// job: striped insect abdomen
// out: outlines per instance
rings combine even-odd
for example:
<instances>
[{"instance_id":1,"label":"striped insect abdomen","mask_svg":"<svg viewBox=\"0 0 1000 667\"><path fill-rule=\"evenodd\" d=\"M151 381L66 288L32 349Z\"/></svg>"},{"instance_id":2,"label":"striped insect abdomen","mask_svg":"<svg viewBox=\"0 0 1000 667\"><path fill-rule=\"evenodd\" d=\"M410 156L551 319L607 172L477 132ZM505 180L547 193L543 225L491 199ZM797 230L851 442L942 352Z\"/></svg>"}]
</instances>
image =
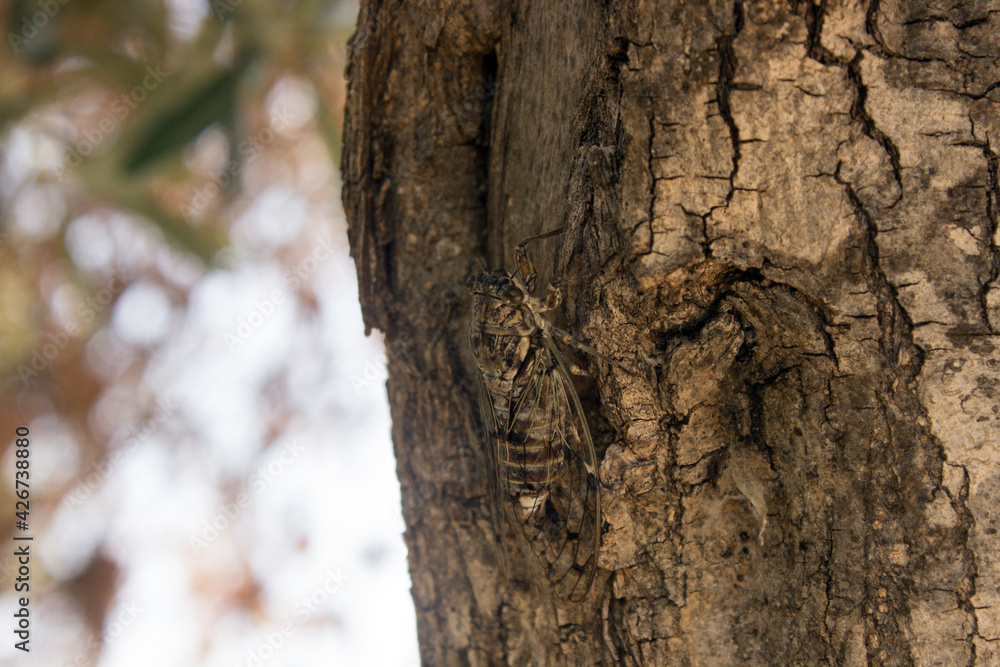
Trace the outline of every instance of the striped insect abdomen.
<instances>
[{"instance_id":1,"label":"striped insect abdomen","mask_svg":"<svg viewBox=\"0 0 1000 667\"><path fill-rule=\"evenodd\" d=\"M509 420L509 412L504 405L507 401L501 396L495 403L499 423L510 423L506 433L499 434L498 443L500 448L498 459L511 494L521 497L535 498L560 475L565 461L565 450L560 433L565 430L565 419L549 405L563 387L552 379L550 368L535 378L535 384L526 388L515 398L526 401L535 398L537 405L532 405L516 411L513 420Z\"/></svg>"}]
</instances>

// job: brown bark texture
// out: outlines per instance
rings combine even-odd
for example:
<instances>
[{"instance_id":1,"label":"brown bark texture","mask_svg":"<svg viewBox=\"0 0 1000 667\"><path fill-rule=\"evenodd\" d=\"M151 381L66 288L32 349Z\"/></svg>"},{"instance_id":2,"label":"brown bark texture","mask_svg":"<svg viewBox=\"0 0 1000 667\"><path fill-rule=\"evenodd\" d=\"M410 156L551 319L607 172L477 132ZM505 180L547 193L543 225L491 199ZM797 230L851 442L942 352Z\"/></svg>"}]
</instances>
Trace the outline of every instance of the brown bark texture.
<instances>
[{"instance_id":1,"label":"brown bark texture","mask_svg":"<svg viewBox=\"0 0 1000 667\"><path fill-rule=\"evenodd\" d=\"M1000 131L1000 1L923 0L532 1L363 1L350 56L343 167L344 194L366 325L387 334L390 400L422 657L428 665L1000 665L1000 336L997 235ZM600 352L574 355L592 376L575 382L594 434L604 504L600 572L584 603L562 602L516 548L505 579L494 554L486 466L468 337L470 300L462 284L486 263L513 269L513 246L526 237L563 226L567 233L530 249L542 282L594 269L585 279L570 283L555 322Z\"/></svg>"}]
</instances>

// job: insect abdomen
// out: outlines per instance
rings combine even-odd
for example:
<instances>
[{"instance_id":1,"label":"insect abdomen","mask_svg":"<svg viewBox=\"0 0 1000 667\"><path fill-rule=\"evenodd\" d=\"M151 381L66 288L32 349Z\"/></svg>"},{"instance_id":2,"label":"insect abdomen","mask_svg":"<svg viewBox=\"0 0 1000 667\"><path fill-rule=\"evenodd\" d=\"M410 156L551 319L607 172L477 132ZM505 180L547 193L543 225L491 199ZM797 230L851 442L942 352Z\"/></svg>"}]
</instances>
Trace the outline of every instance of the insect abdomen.
<instances>
[{"instance_id":1,"label":"insect abdomen","mask_svg":"<svg viewBox=\"0 0 1000 667\"><path fill-rule=\"evenodd\" d=\"M519 410L505 437L498 438L498 460L508 484L509 491L514 495L536 495L559 477L565 462L565 451L562 439L566 436L563 416L546 406L534 406L534 410L530 408ZM540 396L553 398L549 391L551 378L546 374L541 382ZM499 419L503 420L507 417L505 409L501 408L496 411Z\"/></svg>"},{"instance_id":2,"label":"insect abdomen","mask_svg":"<svg viewBox=\"0 0 1000 667\"><path fill-rule=\"evenodd\" d=\"M521 444L507 442L502 445L499 459L512 493L517 494L524 490L534 491L536 487L544 487L556 479L561 472L565 459L562 446L552 446L552 442L535 442Z\"/></svg>"}]
</instances>

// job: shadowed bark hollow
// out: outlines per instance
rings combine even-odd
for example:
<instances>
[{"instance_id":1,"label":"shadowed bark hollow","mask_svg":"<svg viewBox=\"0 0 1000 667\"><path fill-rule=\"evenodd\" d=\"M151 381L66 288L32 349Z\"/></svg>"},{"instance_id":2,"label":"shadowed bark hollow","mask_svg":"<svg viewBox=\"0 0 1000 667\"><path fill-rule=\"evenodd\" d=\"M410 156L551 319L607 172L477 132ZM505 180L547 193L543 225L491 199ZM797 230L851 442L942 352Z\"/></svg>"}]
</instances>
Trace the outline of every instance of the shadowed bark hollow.
<instances>
[{"instance_id":1,"label":"shadowed bark hollow","mask_svg":"<svg viewBox=\"0 0 1000 667\"><path fill-rule=\"evenodd\" d=\"M1000 290L997 286L998 151L1000 147L1000 3L887 0L568 2L363 2L351 49L343 167L345 200L366 325L387 335L390 401L422 658L428 665L812 665L1000 665L1000 455L998 451ZM462 286L480 263L512 269L515 243L562 226L568 233L531 249L541 280L596 270L569 286L555 321L601 353L574 355L592 376L576 382L597 446L604 515L600 571L588 598L578 605L559 601L519 553L511 557L511 579L503 579L494 555L486 468L468 337L470 301Z\"/></svg>"}]
</instances>

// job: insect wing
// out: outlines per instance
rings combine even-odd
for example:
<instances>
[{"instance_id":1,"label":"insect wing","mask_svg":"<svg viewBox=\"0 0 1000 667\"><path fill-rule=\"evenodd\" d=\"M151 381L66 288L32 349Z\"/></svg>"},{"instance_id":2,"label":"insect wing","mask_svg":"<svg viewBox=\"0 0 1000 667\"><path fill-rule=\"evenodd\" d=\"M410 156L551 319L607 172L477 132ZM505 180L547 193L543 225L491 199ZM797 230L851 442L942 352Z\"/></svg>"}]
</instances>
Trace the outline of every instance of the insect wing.
<instances>
[{"instance_id":1,"label":"insect wing","mask_svg":"<svg viewBox=\"0 0 1000 667\"><path fill-rule=\"evenodd\" d=\"M495 539L496 556L504 577L508 572L506 554L506 545L504 541L504 519L502 515L502 509L506 503L506 493L501 487L500 465L498 460L499 450L498 434L499 430L498 422L491 398L481 373L477 370L476 374L482 425L485 433L487 456L489 471L490 509L491 521Z\"/></svg>"},{"instance_id":2,"label":"insect wing","mask_svg":"<svg viewBox=\"0 0 1000 667\"><path fill-rule=\"evenodd\" d=\"M508 519L518 526L543 568L546 576L560 596L571 601L583 600L589 590L595 574L600 535L600 497L596 474L596 456L584 413L566 367L553 341L545 335L544 345L534 348L534 364L507 422L507 431L502 423L497 430L498 445L514 451L529 437L537 442L548 443L543 451L524 459L543 461L548 469L531 468L530 463L521 468L498 448L493 455L500 477L497 485ZM509 492L531 476L549 479L543 490L532 502L530 494L519 497Z\"/></svg>"},{"instance_id":3,"label":"insect wing","mask_svg":"<svg viewBox=\"0 0 1000 667\"><path fill-rule=\"evenodd\" d=\"M545 520L548 541L539 543L547 547L539 557L547 567L547 575L562 596L571 601L583 600L590 588L596 572L598 552L600 544L601 509L596 454L584 411L565 363L552 338L545 335L545 345L554 364L548 389L553 413L561 419L555 420L565 451L565 468L557 483L551 486Z\"/></svg>"}]
</instances>

